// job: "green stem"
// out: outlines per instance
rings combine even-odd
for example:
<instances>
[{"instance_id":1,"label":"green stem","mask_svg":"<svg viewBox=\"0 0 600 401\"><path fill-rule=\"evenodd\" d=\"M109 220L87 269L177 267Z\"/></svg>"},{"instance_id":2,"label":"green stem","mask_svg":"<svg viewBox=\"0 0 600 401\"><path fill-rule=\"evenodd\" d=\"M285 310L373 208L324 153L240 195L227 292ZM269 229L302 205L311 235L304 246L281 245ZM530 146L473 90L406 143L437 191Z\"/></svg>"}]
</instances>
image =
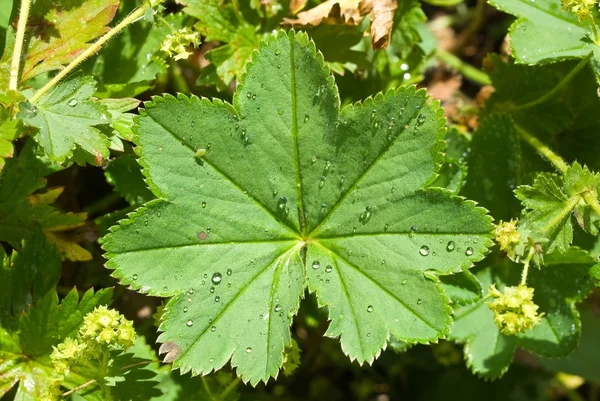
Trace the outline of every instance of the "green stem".
<instances>
[{"instance_id":1,"label":"green stem","mask_svg":"<svg viewBox=\"0 0 600 401\"><path fill-rule=\"evenodd\" d=\"M449 66L457 70L463 75L469 79L473 81L482 85L488 85L492 83L488 75L484 72L464 62L459 58L453 54L444 50L438 48L436 51L436 56L442 61Z\"/></svg>"},{"instance_id":2,"label":"green stem","mask_svg":"<svg viewBox=\"0 0 600 401\"><path fill-rule=\"evenodd\" d=\"M93 379L85 383L66 392L62 394L61 393L61 397L67 397L74 393L91 385L97 382L95 381L97 380Z\"/></svg>"},{"instance_id":3,"label":"green stem","mask_svg":"<svg viewBox=\"0 0 600 401\"><path fill-rule=\"evenodd\" d=\"M585 401L585 399L578 393L569 387L564 378L562 378L560 374L555 376L555 382L557 385L559 387L564 391L566 396L569 401Z\"/></svg>"},{"instance_id":4,"label":"green stem","mask_svg":"<svg viewBox=\"0 0 600 401\"><path fill-rule=\"evenodd\" d=\"M475 7L470 21L466 28L460 34L453 49L454 53L459 53L468 43L475 33L479 31L485 22L485 9L487 2L486 0L478 0Z\"/></svg>"},{"instance_id":5,"label":"green stem","mask_svg":"<svg viewBox=\"0 0 600 401\"><path fill-rule=\"evenodd\" d=\"M521 285L525 285L526 284L529 268L530 263L535 253L535 247L532 246L530 249L528 254L525 260L520 283Z\"/></svg>"},{"instance_id":6,"label":"green stem","mask_svg":"<svg viewBox=\"0 0 600 401\"><path fill-rule=\"evenodd\" d=\"M548 100L554 96L557 92L574 78L580 70L586 66L591 57L591 53L581 60L556 86L542 96L534 100L527 103L510 108L506 111L511 111L524 110L538 105Z\"/></svg>"},{"instance_id":7,"label":"green stem","mask_svg":"<svg viewBox=\"0 0 600 401\"><path fill-rule=\"evenodd\" d=\"M174 33L177 33L177 31L162 15L158 13L156 13L155 16L156 17L165 25Z\"/></svg>"},{"instance_id":8,"label":"green stem","mask_svg":"<svg viewBox=\"0 0 600 401\"><path fill-rule=\"evenodd\" d=\"M559 170L564 174L568 168L568 166L565 161L537 138L529 133L521 127L515 124L516 129L518 134L548 160Z\"/></svg>"},{"instance_id":9,"label":"green stem","mask_svg":"<svg viewBox=\"0 0 600 401\"><path fill-rule=\"evenodd\" d=\"M23 45L26 27L31 4L31 0L22 0L14 46L13 51L10 71L9 86L9 90L17 90L18 88L20 67L21 56L23 49Z\"/></svg>"},{"instance_id":10,"label":"green stem","mask_svg":"<svg viewBox=\"0 0 600 401\"><path fill-rule=\"evenodd\" d=\"M595 194L591 192L586 192L583 194L583 198L588 205L593 209L596 214L600 215L600 202L599 204L597 195L595 196L594 197Z\"/></svg>"},{"instance_id":11,"label":"green stem","mask_svg":"<svg viewBox=\"0 0 600 401\"><path fill-rule=\"evenodd\" d=\"M95 54L101 47L104 44L116 35L122 31L125 27L143 17L149 6L147 5L142 5L125 18L117 25L109 30L106 34L101 37L85 51L73 60L51 80L39 90L35 94L30 100L33 105L42 96L57 84L62 79L81 63L89 57Z\"/></svg>"},{"instance_id":12,"label":"green stem","mask_svg":"<svg viewBox=\"0 0 600 401\"><path fill-rule=\"evenodd\" d=\"M215 401L220 401L224 399L226 399L227 395L236 388L241 380L239 377L235 377L237 378L231 382L216 398Z\"/></svg>"}]
</instances>

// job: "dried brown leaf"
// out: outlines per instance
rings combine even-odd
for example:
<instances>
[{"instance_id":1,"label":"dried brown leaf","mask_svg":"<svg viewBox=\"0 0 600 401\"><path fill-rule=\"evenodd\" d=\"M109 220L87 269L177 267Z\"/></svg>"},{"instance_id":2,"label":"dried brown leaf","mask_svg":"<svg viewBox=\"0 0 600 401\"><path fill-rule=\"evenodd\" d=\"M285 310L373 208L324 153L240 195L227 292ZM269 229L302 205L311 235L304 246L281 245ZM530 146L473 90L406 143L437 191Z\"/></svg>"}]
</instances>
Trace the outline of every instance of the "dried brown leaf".
<instances>
[{"instance_id":1,"label":"dried brown leaf","mask_svg":"<svg viewBox=\"0 0 600 401\"><path fill-rule=\"evenodd\" d=\"M361 15L369 14L369 17L371 21L371 39L372 47L376 49L385 49L389 44L392 32L394 15L397 8L398 7L397 0L363 0L360 4L359 9Z\"/></svg>"},{"instance_id":2,"label":"dried brown leaf","mask_svg":"<svg viewBox=\"0 0 600 401\"><path fill-rule=\"evenodd\" d=\"M313 27L322 24L358 25L361 21L364 15L360 13L359 8L360 0L329 0L309 10L298 13L297 18L284 18L282 25L299 28Z\"/></svg>"}]
</instances>

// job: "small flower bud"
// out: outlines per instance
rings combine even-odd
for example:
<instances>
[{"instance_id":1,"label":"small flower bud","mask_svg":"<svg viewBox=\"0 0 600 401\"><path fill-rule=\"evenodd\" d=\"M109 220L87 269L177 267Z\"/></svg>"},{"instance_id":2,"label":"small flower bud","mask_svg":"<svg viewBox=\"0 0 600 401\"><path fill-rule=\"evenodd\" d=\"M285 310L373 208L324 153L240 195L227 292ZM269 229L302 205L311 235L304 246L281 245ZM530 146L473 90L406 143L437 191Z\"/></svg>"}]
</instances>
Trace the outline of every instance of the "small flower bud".
<instances>
[{"instance_id":1,"label":"small flower bud","mask_svg":"<svg viewBox=\"0 0 600 401\"><path fill-rule=\"evenodd\" d=\"M533 301L534 289L522 284L515 287L505 287L503 292L498 291L493 283L489 288L488 293L488 297L496 298L491 302L487 303L488 307L494 312L495 316L494 320L503 335L512 335L521 333L532 328L541 322L542 314L536 313L539 307Z\"/></svg>"},{"instance_id":2,"label":"small flower bud","mask_svg":"<svg viewBox=\"0 0 600 401\"><path fill-rule=\"evenodd\" d=\"M516 256L516 250L521 241L521 237L517 229L517 220L512 220L509 222L500 222L496 227L495 232L496 242L500 245L500 249L506 252L508 256L513 260Z\"/></svg>"},{"instance_id":3,"label":"small flower bud","mask_svg":"<svg viewBox=\"0 0 600 401\"><path fill-rule=\"evenodd\" d=\"M200 42L200 36L199 32L193 32L189 27L185 27L165 38L161 46L161 50L167 53L176 60L187 59L192 53L186 50L186 46L192 45L196 48Z\"/></svg>"}]
</instances>

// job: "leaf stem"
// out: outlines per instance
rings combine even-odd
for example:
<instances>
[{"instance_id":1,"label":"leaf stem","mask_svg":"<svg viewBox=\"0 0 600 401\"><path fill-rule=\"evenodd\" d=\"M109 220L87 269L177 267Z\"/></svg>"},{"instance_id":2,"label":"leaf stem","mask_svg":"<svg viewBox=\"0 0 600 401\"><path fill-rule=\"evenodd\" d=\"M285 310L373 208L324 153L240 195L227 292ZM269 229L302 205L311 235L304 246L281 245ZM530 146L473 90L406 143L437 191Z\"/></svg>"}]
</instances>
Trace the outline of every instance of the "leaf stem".
<instances>
[{"instance_id":1,"label":"leaf stem","mask_svg":"<svg viewBox=\"0 0 600 401\"><path fill-rule=\"evenodd\" d=\"M240 377L236 377L236 379L231 382L216 398L215 401L220 401L226 399L227 395L236 388L239 383L242 379Z\"/></svg>"},{"instance_id":2,"label":"leaf stem","mask_svg":"<svg viewBox=\"0 0 600 401\"><path fill-rule=\"evenodd\" d=\"M600 216L600 204L596 195L595 197L593 192L586 192L583 194L583 198L588 205L594 210L594 212Z\"/></svg>"},{"instance_id":3,"label":"leaf stem","mask_svg":"<svg viewBox=\"0 0 600 401\"><path fill-rule=\"evenodd\" d=\"M93 379L85 383L66 392L61 394L61 397L67 397L72 394L95 383L96 381L97 380Z\"/></svg>"},{"instance_id":4,"label":"leaf stem","mask_svg":"<svg viewBox=\"0 0 600 401\"><path fill-rule=\"evenodd\" d=\"M554 96L557 92L574 78L578 73L582 69L583 69L591 58L592 53L584 58L555 86L551 90L547 92L542 96L534 100L527 103L510 108L505 111L511 111L524 110L538 105L548 100Z\"/></svg>"},{"instance_id":5,"label":"leaf stem","mask_svg":"<svg viewBox=\"0 0 600 401\"><path fill-rule=\"evenodd\" d=\"M33 105L42 96L52 88L62 79L81 63L89 57L95 54L101 47L105 43L122 31L125 27L143 17L150 6L145 4L135 10L117 25L109 30L106 34L101 37L86 50L73 60L51 80L33 95L30 101Z\"/></svg>"},{"instance_id":6,"label":"leaf stem","mask_svg":"<svg viewBox=\"0 0 600 401\"><path fill-rule=\"evenodd\" d=\"M544 144L536 137L529 133L521 127L515 124L515 128L519 135L549 161L559 170L564 174L568 168L568 166L564 160L558 155L552 151L549 147Z\"/></svg>"},{"instance_id":7,"label":"leaf stem","mask_svg":"<svg viewBox=\"0 0 600 401\"><path fill-rule=\"evenodd\" d=\"M19 81L20 64L26 27L31 4L31 0L22 0L14 46L11 63L9 83L9 90L17 90Z\"/></svg>"},{"instance_id":8,"label":"leaf stem","mask_svg":"<svg viewBox=\"0 0 600 401\"><path fill-rule=\"evenodd\" d=\"M467 78L473 81L482 85L488 85L492 83L488 75L484 72L466 63L459 58L453 54L449 52L442 49L438 48L435 53L438 58L450 67L455 69Z\"/></svg>"},{"instance_id":9,"label":"leaf stem","mask_svg":"<svg viewBox=\"0 0 600 401\"><path fill-rule=\"evenodd\" d=\"M520 283L521 285L525 285L526 284L529 268L530 263L535 253L535 246L531 246L527 256L525 260Z\"/></svg>"},{"instance_id":10,"label":"leaf stem","mask_svg":"<svg viewBox=\"0 0 600 401\"><path fill-rule=\"evenodd\" d=\"M156 17L165 25L174 33L177 33L177 29L174 28L160 13L156 13L155 16Z\"/></svg>"}]
</instances>

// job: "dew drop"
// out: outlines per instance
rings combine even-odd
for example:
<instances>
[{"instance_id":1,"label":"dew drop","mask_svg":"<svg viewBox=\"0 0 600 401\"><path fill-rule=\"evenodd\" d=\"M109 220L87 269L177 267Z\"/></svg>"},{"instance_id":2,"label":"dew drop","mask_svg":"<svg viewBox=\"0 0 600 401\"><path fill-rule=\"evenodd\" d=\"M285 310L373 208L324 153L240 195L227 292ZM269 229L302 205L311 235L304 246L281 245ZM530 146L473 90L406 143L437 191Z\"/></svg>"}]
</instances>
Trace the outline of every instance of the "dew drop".
<instances>
[{"instance_id":1,"label":"dew drop","mask_svg":"<svg viewBox=\"0 0 600 401\"><path fill-rule=\"evenodd\" d=\"M333 269L331 265L327 265L325 271L328 273L332 272Z\"/></svg>"},{"instance_id":2,"label":"dew drop","mask_svg":"<svg viewBox=\"0 0 600 401\"><path fill-rule=\"evenodd\" d=\"M430 251L429 252L429 247L425 245L423 245L419 250L420 255L423 256L428 256Z\"/></svg>"},{"instance_id":3,"label":"dew drop","mask_svg":"<svg viewBox=\"0 0 600 401\"><path fill-rule=\"evenodd\" d=\"M307 123L308 122L310 118L308 114L305 114L304 119L304 123Z\"/></svg>"},{"instance_id":4,"label":"dew drop","mask_svg":"<svg viewBox=\"0 0 600 401\"><path fill-rule=\"evenodd\" d=\"M211 332L215 332L216 330L216 326L212 326L211 328Z\"/></svg>"},{"instance_id":5,"label":"dew drop","mask_svg":"<svg viewBox=\"0 0 600 401\"><path fill-rule=\"evenodd\" d=\"M187 326L190 327L193 325L193 321L192 320L188 320L186 323Z\"/></svg>"},{"instance_id":6,"label":"dew drop","mask_svg":"<svg viewBox=\"0 0 600 401\"><path fill-rule=\"evenodd\" d=\"M249 346L246 350L247 353L251 353L252 352L252 348L250 347Z\"/></svg>"},{"instance_id":7,"label":"dew drop","mask_svg":"<svg viewBox=\"0 0 600 401\"><path fill-rule=\"evenodd\" d=\"M212 276L211 280L214 285L218 285L220 284L222 280L222 276L221 273L217 272L215 272Z\"/></svg>"},{"instance_id":8,"label":"dew drop","mask_svg":"<svg viewBox=\"0 0 600 401\"><path fill-rule=\"evenodd\" d=\"M207 202L203 201L201 204L202 208L206 208L207 204Z\"/></svg>"},{"instance_id":9,"label":"dew drop","mask_svg":"<svg viewBox=\"0 0 600 401\"><path fill-rule=\"evenodd\" d=\"M253 94L252 97L253 100L256 100L256 96L257 98L256 94Z\"/></svg>"},{"instance_id":10,"label":"dew drop","mask_svg":"<svg viewBox=\"0 0 600 401\"><path fill-rule=\"evenodd\" d=\"M467 249L466 247L465 254L467 256L472 256L474 252L473 248L469 247Z\"/></svg>"},{"instance_id":11,"label":"dew drop","mask_svg":"<svg viewBox=\"0 0 600 401\"><path fill-rule=\"evenodd\" d=\"M315 270L319 269L320 265L320 262L315 260L312 264L312 268Z\"/></svg>"},{"instance_id":12,"label":"dew drop","mask_svg":"<svg viewBox=\"0 0 600 401\"><path fill-rule=\"evenodd\" d=\"M165 285L163 288L163 291L167 291L168 289L167 285L166 287Z\"/></svg>"},{"instance_id":13,"label":"dew drop","mask_svg":"<svg viewBox=\"0 0 600 401\"><path fill-rule=\"evenodd\" d=\"M359 218L359 220L363 225L367 223L368 223L371 218L372 214L372 207L370 206L366 206L365 211L362 212Z\"/></svg>"},{"instance_id":14,"label":"dew drop","mask_svg":"<svg viewBox=\"0 0 600 401\"><path fill-rule=\"evenodd\" d=\"M138 275L136 274L135 274L132 276L133 280L137 280L138 279Z\"/></svg>"},{"instance_id":15,"label":"dew drop","mask_svg":"<svg viewBox=\"0 0 600 401\"><path fill-rule=\"evenodd\" d=\"M422 299L419 298L417 301L417 303L419 306L422 302Z\"/></svg>"},{"instance_id":16,"label":"dew drop","mask_svg":"<svg viewBox=\"0 0 600 401\"><path fill-rule=\"evenodd\" d=\"M232 269L230 268L228 268L226 272L227 275L230 276L232 275Z\"/></svg>"},{"instance_id":17,"label":"dew drop","mask_svg":"<svg viewBox=\"0 0 600 401\"><path fill-rule=\"evenodd\" d=\"M70 99L67 103L68 106L73 107L77 105L78 104L78 100L74 98L72 99Z\"/></svg>"},{"instance_id":18,"label":"dew drop","mask_svg":"<svg viewBox=\"0 0 600 401\"><path fill-rule=\"evenodd\" d=\"M275 51L275 55L280 55L281 53L281 51L282 50L278 49Z\"/></svg>"},{"instance_id":19,"label":"dew drop","mask_svg":"<svg viewBox=\"0 0 600 401\"><path fill-rule=\"evenodd\" d=\"M284 110L283 109L279 109L278 112L279 115L283 115L284 114Z\"/></svg>"},{"instance_id":20,"label":"dew drop","mask_svg":"<svg viewBox=\"0 0 600 401\"><path fill-rule=\"evenodd\" d=\"M403 279L401 283L402 285L406 285L408 281L407 279Z\"/></svg>"},{"instance_id":21,"label":"dew drop","mask_svg":"<svg viewBox=\"0 0 600 401\"><path fill-rule=\"evenodd\" d=\"M188 307L184 307L183 310L184 313L187 313L188 311Z\"/></svg>"},{"instance_id":22,"label":"dew drop","mask_svg":"<svg viewBox=\"0 0 600 401\"><path fill-rule=\"evenodd\" d=\"M426 119L424 114L419 114L419 116L417 118L417 125L421 125L425 122L425 118Z\"/></svg>"},{"instance_id":23,"label":"dew drop","mask_svg":"<svg viewBox=\"0 0 600 401\"><path fill-rule=\"evenodd\" d=\"M214 286L211 286L209 290L210 293L214 293L215 289Z\"/></svg>"},{"instance_id":24,"label":"dew drop","mask_svg":"<svg viewBox=\"0 0 600 401\"><path fill-rule=\"evenodd\" d=\"M280 312L282 308L281 307L278 303L274 308L275 313L276 312Z\"/></svg>"},{"instance_id":25,"label":"dew drop","mask_svg":"<svg viewBox=\"0 0 600 401\"><path fill-rule=\"evenodd\" d=\"M248 91L246 95L249 100L252 96L253 95L249 92Z\"/></svg>"},{"instance_id":26,"label":"dew drop","mask_svg":"<svg viewBox=\"0 0 600 401\"><path fill-rule=\"evenodd\" d=\"M387 223L385 223L384 228L384 232L387 232L389 228L389 224Z\"/></svg>"},{"instance_id":27,"label":"dew drop","mask_svg":"<svg viewBox=\"0 0 600 401\"><path fill-rule=\"evenodd\" d=\"M454 251L455 247L455 245L454 241L449 241L447 244L446 249L449 253L450 252Z\"/></svg>"},{"instance_id":28,"label":"dew drop","mask_svg":"<svg viewBox=\"0 0 600 401\"><path fill-rule=\"evenodd\" d=\"M216 303L220 302L220 296L216 296L215 298L215 302L218 302Z\"/></svg>"},{"instance_id":29,"label":"dew drop","mask_svg":"<svg viewBox=\"0 0 600 401\"><path fill-rule=\"evenodd\" d=\"M194 289L192 288L190 288L188 292L190 295L194 294Z\"/></svg>"},{"instance_id":30,"label":"dew drop","mask_svg":"<svg viewBox=\"0 0 600 401\"><path fill-rule=\"evenodd\" d=\"M369 313L373 312L374 308L372 305L369 305L367 308L367 312Z\"/></svg>"}]
</instances>

